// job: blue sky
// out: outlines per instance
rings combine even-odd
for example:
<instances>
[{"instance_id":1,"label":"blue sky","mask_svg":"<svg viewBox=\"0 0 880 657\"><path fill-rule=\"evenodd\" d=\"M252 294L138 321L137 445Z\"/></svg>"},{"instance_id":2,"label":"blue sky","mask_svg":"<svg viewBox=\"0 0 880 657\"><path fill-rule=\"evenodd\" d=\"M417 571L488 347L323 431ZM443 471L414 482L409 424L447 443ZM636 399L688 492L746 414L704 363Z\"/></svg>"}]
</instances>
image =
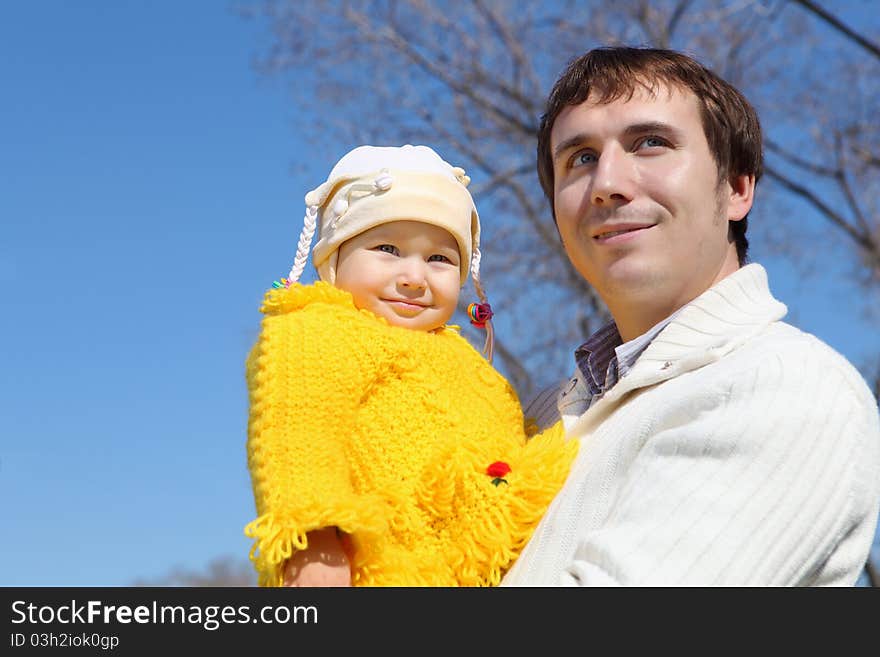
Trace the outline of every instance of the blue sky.
<instances>
[{"instance_id":1,"label":"blue sky","mask_svg":"<svg viewBox=\"0 0 880 657\"><path fill-rule=\"evenodd\" d=\"M281 80L261 80L250 64L269 44L265 26L239 18L224 2L206 0L151 3L131 1L4 3L0 9L0 311L0 509L5 559L0 560L0 585L121 585L162 576L175 567L201 571L216 556L245 557L250 546L241 529L252 518L253 506L245 460L246 404L242 361L257 332L261 293L290 263L301 221L303 193L320 182L340 153L318 153L305 145L310 123L298 114ZM880 347L875 332L859 318L854 289L837 279L803 286L786 262L767 259L774 290L792 309L792 319L858 363Z\"/></svg>"},{"instance_id":2,"label":"blue sky","mask_svg":"<svg viewBox=\"0 0 880 657\"><path fill-rule=\"evenodd\" d=\"M261 294L290 256L267 255L267 245L295 240L305 183L291 177L291 163L299 150L299 134L281 86L259 81L250 64L264 38L255 24L241 19L220 2L149 3L144 2L4 3L0 25L2 100L0 111L0 278L2 366L0 370L0 510L5 536L0 585L123 585L136 578L161 575L175 565L196 569L220 554L246 555L249 545L241 530L253 511L244 455L246 416L243 358L256 333Z\"/></svg>"}]
</instances>

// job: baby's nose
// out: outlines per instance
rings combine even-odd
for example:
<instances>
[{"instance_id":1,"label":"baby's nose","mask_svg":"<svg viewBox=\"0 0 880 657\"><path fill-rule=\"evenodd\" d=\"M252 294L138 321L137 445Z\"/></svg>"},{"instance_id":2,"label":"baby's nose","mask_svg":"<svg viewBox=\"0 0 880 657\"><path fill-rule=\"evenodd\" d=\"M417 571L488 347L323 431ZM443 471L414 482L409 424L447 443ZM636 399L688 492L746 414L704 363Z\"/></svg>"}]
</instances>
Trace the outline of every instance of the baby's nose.
<instances>
[{"instance_id":1,"label":"baby's nose","mask_svg":"<svg viewBox=\"0 0 880 657\"><path fill-rule=\"evenodd\" d=\"M422 288L426 286L426 275L424 263L418 258L403 258L400 263L401 267L398 276L398 281L400 285L409 288Z\"/></svg>"}]
</instances>

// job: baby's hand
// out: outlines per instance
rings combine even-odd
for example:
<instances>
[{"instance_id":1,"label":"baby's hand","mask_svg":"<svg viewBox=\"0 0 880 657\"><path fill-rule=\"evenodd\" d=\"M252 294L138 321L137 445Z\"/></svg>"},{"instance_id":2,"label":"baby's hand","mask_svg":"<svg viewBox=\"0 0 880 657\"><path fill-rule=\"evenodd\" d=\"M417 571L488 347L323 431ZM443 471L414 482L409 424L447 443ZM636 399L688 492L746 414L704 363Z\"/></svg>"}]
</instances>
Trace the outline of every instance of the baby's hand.
<instances>
[{"instance_id":1,"label":"baby's hand","mask_svg":"<svg viewBox=\"0 0 880 657\"><path fill-rule=\"evenodd\" d=\"M351 574L349 560L335 527L316 530L308 533L308 548L298 551L284 564L284 586L293 587L351 587Z\"/></svg>"}]
</instances>

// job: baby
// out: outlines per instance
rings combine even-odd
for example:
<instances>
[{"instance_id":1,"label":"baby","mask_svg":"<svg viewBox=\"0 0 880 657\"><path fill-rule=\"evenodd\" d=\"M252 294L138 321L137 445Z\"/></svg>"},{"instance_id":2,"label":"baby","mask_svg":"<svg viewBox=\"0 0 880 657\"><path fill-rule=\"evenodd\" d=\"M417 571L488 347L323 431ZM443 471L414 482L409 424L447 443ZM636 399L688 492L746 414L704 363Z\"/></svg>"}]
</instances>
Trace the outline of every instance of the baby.
<instances>
[{"instance_id":1,"label":"baby","mask_svg":"<svg viewBox=\"0 0 880 657\"><path fill-rule=\"evenodd\" d=\"M491 357L491 311L480 281L479 216L467 188L469 178L426 146L398 147L360 146L341 158L322 185L306 195L305 222L292 272L265 295L261 334L246 363L250 402L248 457L258 515L245 532L256 541L251 552L261 585L402 586L496 585L513 562L566 477L578 444L565 441L560 425L529 439L517 396L505 379L449 324L469 272L482 303L469 306L471 321L487 329L487 351ZM298 284L316 228L319 236L311 256L321 280L313 285Z\"/></svg>"}]
</instances>

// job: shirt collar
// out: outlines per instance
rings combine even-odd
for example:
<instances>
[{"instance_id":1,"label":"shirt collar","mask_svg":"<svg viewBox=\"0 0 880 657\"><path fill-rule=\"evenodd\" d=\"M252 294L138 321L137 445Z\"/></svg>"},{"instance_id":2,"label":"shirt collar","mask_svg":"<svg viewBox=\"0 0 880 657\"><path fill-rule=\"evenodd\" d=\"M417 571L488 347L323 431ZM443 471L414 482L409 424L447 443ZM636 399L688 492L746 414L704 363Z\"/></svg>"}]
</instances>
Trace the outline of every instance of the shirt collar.
<instances>
[{"instance_id":1,"label":"shirt collar","mask_svg":"<svg viewBox=\"0 0 880 657\"><path fill-rule=\"evenodd\" d=\"M615 354L615 348L621 344L621 337L614 322L610 322L598 330L585 342L575 350L575 359L592 395L597 395L604 392L608 367Z\"/></svg>"},{"instance_id":2,"label":"shirt collar","mask_svg":"<svg viewBox=\"0 0 880 657\"><path fill-rule=\"evenodd\" d=\"M645 333L624 344L614 321L607 323L575 350L575 358L579 369L583 375L592 396L599 396L614 385L620 377L625 376L652 341L681 311L681 308L655 325Z\"/></svg>"},{"instance_id":3,"label":"shirt collar","mask_svg":"<svg viewBox=\"0 0 880 657\"><path fill-rule=\"evenodd\" d=\"M618 345L615 350L617 361L618 378L626 375L628 371L632 368L636 361L659 333L680 313L683 308L680 308L666 318L655 325L645 333L628 342Z\"/></svg>"}]
</instances>

